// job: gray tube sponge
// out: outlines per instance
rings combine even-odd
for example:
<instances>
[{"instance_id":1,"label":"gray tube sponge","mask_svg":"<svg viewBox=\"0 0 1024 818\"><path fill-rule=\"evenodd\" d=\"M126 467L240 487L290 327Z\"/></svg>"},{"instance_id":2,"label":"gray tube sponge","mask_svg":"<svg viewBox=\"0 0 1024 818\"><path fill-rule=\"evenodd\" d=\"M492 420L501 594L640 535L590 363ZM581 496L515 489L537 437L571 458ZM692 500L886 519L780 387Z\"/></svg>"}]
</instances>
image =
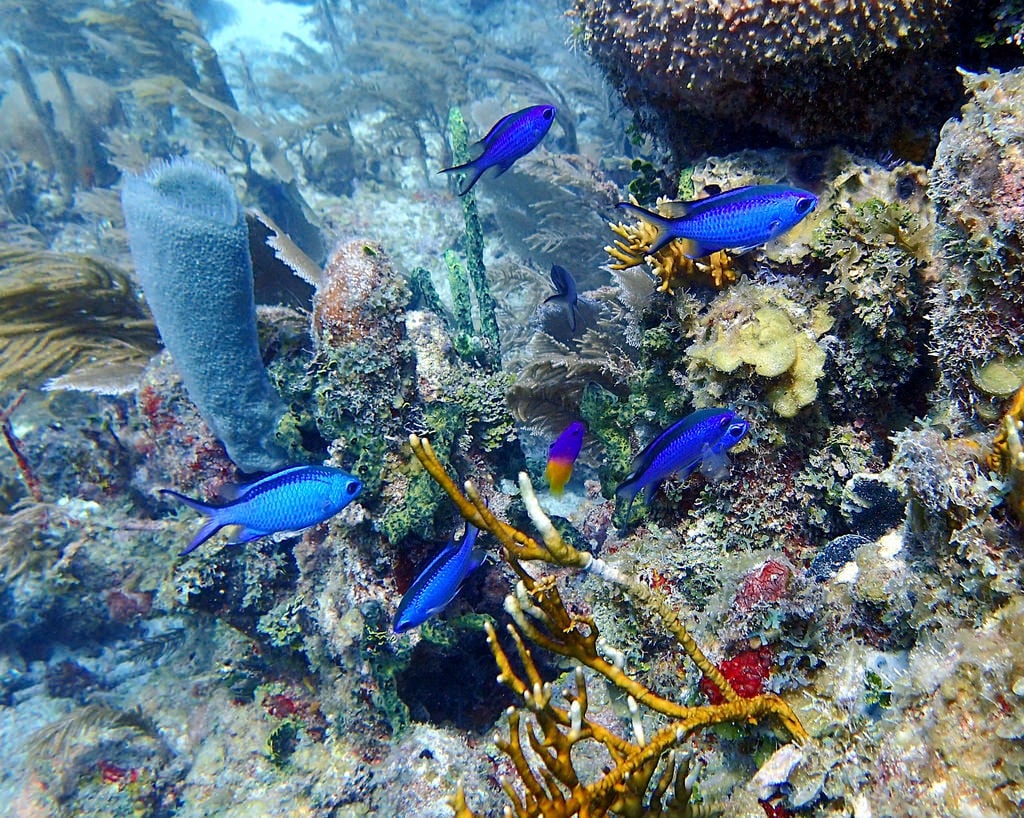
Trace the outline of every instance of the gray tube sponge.
<instances>
[{"instance_id":1,"label":"gray tube sponge","mask_svg":"<svg viewBox=\"0 0 1024 818\"><path fill-rule=\"evenodd\" d=\"M194 160L183 158L155 164L144 174L126 176L121 196L132 256L138 277L160 333L181 374L189 396L237 466L246 471L272 470L284 465L284 453L274 441L275 430L286 409L264 370L258 344L252 270L244 213L225 174Z\"/></svg>"}]
</instances>

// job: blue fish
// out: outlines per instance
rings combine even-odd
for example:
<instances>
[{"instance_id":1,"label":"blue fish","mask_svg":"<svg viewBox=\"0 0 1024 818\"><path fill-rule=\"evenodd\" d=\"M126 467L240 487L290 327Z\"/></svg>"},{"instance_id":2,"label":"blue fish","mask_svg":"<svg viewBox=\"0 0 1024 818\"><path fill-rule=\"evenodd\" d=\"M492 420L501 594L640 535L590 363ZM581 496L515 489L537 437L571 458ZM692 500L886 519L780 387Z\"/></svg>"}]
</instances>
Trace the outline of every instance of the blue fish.
<instances>
[{"instance_id":1,"label":"blue fish","mask_svg":"<svg viewBox=\"0 0 1024 818\"><path fill-rule=\"evenodd\" d=\"M545 303L556 302L564 305L566 310L571 332L575 333L577 325L578 297L576 284L571 274L564 268L558 265L552 265L550 275L552 285L557 292L545 299Z\"/></svg>"},{"instance_id":2,"label":"blue fish","mask_svg":"<svg viewBox=\"0 0 1024 818\"><path fill-rule=\"evenodd\" d=\"M187 555L225 526L234 525L243 526L234 544L240 544L281 531L298 531L326 520L339 512L358 496L363 485L360 480L338 468L323 466L298 466L279 471L245 487L239 497L223 505L208 504L168 489L160 489L161 493L171 496L209 517L187 548L179 556Z\"/></svg>"},{"instance_id":3,"label":"blue fish","mask_svg":"<svg viewBox=\"0 0 1024 818\"><path fill-rule=\"evenodd\" d=\"M638 493L645 491L645 502L649 505L659 485L672 474L678 474L683 481L699 466L703 474L710 479L720 479L728 474L728 450L741 440L748 430L749 424L729 409L717 408L705 408L694 412L674 424L653 440L635 459L633 470L616 489L616 495L627 501L629 507Z\"/></svg>"},{"instance_id":4,"label":"blue fish","mask_svg":"<svg viewBox=\"0 0 1024 818\"><path fill-rule=\"evenodd\" d=\"M702 258L720 250L729 249L739 254L770 241L795 226L815 208L818 198L808 191L781 185L756 185L729 190L703 199L689 202L669 202L660 206L669 210L668 215L660 215L627 202L621 202L617 206L657 228L658 232L646 254L654 254L675 239L683 240L683 255L693 259Z\"/></svg>"},{"instance_id":5,"label":"blue fish","mask_svg":"<svg viewBox=\"0 0 1024 818\"><path fill-rule=\"evenodd\" d=\"M454 539L421 571L401 600L393 622L393 631L399 635L422 624L429 618L443 609L457 594L465 578L482 563L485 553L474 549L478 531L476 527L467 523L464 537L460 543L455 543Z\"/></svg>"},{"instance_id":6,"label":"blue fish","mask_svg":"<svg viewBox=\"0 0 1024 818\"><path fill-rule=\"evenodd\" d=\"M556 106L545 104L532 106L506 115L493 125L488 134L476 143L483 146L483 152L470 162L443 169L439 173L466 171L469 175L468 181L458 195L463 196L472 188L483 173L491 167L498 167L498 177L516 161L538 146L552 125L557 112Z\"/></svg>"}]
</instances>

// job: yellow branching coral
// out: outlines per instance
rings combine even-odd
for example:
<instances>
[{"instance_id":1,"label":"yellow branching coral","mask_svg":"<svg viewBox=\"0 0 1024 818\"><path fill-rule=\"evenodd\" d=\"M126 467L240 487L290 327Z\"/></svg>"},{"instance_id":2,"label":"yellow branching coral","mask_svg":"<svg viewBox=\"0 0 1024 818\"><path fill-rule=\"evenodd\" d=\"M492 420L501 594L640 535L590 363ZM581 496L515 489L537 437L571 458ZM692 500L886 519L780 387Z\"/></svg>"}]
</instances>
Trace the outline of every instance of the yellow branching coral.
<instances>
[{"instance_id":1,"label":"yellow branching coral","mask_svg":"<svg viewBox=\"0 0 1024 818\"><path fill-rule=\"evenodd\" d=\"M680 242L671 242L652 256L647 252L657 236L657 228L648 222L639 219L632 223L609 223L609 227L621 238L603 249L613 260L611 269L621 270L636 266L647 261L656 277L660 280L658 291L673 294L673 287L687 280L708 279L719 289L737 280L737 272L732 268L730 257L723 251L715 252L703 261L696 261L685 256ZM669 199L659 198L654 211L668 216L662 205ZM632 196L630 202L637 204Z\"/></svg>"},{"instance_id":2,"label":"yellow branching coral","mask_svg":"<svg viewBox=\"0 0 1024 818\"><path fill-rule=\"evenodd\" d=\"M514 805L510 813L520 818L621 815L628 816L687 815L686 774L677 767L671 751L697 730L721 723L754 723L771 717L796 741L804 741L808 735L788 704L772 693L742 699L690 636L676 612L658 592L589 553L577 549L563 539L540 506L526 473L519 474L520 494L539 537L540 541L496 518L470 481L460 490L441 465L428 442L412 434L410 444L418 459L453 501L465 520L496 537L502 546L502 556L519 577L515 593L506 598L505 608L515 624L508 627L525 671L525 680L514 672L491 627L487 637L500 671L499 679L522 699L509 715L510 737L498 745L511 758L526 791L522 797L510 784L503 786ZM621 588L637 605L651 612L674 637L693 662L722 693L724 702L719 705L687 706L661 696L600 654L598 629L590 617L569 614L552 577L533 578L521 564L530 560L585 570ZM628 741L586 719L587 697L581 668L576 673L576 694L566 694L568 709L553 705L550 685L542 680L521 636L538 646L566 657L604 677L626 694L635 715L641 705L671 720L648 740ZM571 751L580 741L596 741L606 748L615 765L596 781L582 782L576 777ZM533 751L529 761L522 747L520 732L524 715L534 720L537 729L522 727ZM458 818L473 818L461 792L453 799ZM674 781L674 793L663 806L663 797Z\"/></svg>"},{"instance_id":3,"label":"yellow branching coral","mask_svg":"<svg viewBox=\"0 0 1024 818\"><path fill-rule=\"evenodd\" d=\"M992 449L986 459L989 467L1007 479L1007 503L1012 512L1019 520L1024 521L1024 447L1021 440L1021 434L1024 427L1024 387L1021 387L1016 394L1010 407L1001 420L997 434L992 443Z\"/></svg>"}]
</instances>

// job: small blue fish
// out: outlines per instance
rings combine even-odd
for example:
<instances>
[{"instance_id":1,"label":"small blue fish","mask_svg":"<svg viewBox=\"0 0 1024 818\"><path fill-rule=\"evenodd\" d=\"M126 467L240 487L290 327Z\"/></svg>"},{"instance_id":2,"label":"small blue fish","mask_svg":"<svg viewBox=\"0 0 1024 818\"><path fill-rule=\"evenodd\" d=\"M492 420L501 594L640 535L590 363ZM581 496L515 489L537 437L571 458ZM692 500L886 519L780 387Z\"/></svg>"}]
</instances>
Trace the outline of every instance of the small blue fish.
<instances>
[{"instance_id":1,"label":"small blue fish","mask_svg":"<svg viewBox=\"0 0 1024 818\"><path fill-rule=\"evenodd\" d=\"M190 544L179 556L187 555L225 526L242 525L239 537L233 544L240 544L281 531L298 531L326 520L339 512L359 495L362 487L361 481L340 469L326 466L297 466L269 475L246 487L237 499L220 506L208 504L168 489L160 489L161 493L172 496L190 507L209 517Z\"/></svg>"},{"instance_id":2,"label":"small blue fish","mask_svg":"<svg viewBox=\"0 0 1024 818\"><path fill-rule=\"evenodd\" d=\"M485 553L474 549L478 531L476 527L467 523L464 537L460 543L450 540L446 547L428 564L416 578L400 602L393 623L393 632L400 634L420 625L447 606L457 594L465 578L482 563Z\"/></svg>"},{"instance_id":3,"label":"small blue fish","mask_svg":"<svg viewBox=\"0 0 1024 818\"><path fill-rule=\"evenodd\" d=\"M571 332L575 333L577 325L578 299L577 287L573 277L566 269L558 265L552 265L550 275L551 283L555 290L555 294L546 298L544 303L556 302L565 306Z\"/></svg>"},{"instance_id":4,"label":"small blue fish","mask_svg":"<svg viewBox=\"0 0 1024 818\"><path fill-rule=\"evenodd\" d=\"M466 171L469 175L468 181L458 195L463 196L472 188L483 173L491 167L498 167L498 177L515 162L538 146L552 125L557 112L556 106L545 104L532 106L506 115L493 125L488 134L476 143L483 146L483 152L470 162L443 169L439 173Z\"/></svg>"},{"instance_id":5,"label":"small blue fish","mask_svg":"<svg viewBox=\"0 0 1024 818\"><path fill-rule=\"evenodd\" d=\"M699 465L703 474L710 479L720 479L728 474L728 450L741 440L748 430L749 424L729 409L717 408L706 408L694 412L674 424L657 437L635 458L633 470L616 490L616 495L626 500L629 508L638 492L645 491L645 502L649 505L659 485L672 474L678 474L684 481Z\"/></svg>"},{"instance_id":6,"label":"small blue fish","mask_svg":"<svg viewBox=\"0 0 1024 818\"><path fill-rule=\"evenodd\" d=\"M720 250L729 249L739 254L772 240L796 225L814 209L818 200L815 195L807 191L782 185L757 185L738 188L692 202L671 202L661 205L670 212L665 216L649 211L627 202L621 202L617 206L657 228L658 232L646 254L653 254L675 239L683 240L683 254L692 259L702 258Z\"/></svg>"}]
</instances>

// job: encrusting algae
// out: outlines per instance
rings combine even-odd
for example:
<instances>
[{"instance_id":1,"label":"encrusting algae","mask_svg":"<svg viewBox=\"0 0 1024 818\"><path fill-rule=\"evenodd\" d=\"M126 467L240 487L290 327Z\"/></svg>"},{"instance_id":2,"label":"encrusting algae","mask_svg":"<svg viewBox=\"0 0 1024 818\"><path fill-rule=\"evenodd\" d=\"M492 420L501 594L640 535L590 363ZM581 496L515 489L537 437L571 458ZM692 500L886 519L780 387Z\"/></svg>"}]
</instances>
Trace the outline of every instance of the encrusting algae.
<instances>
[{"instance_id":1,"label":"encrusting algae","mask_svg":"<svg viewBox=\"0 0 1024 818\"><path fill-rule=\"evenodd\" d=\"M521 704L509 711L510 738L497 744L509 756L526 790L522 795L509 782L502 782L517 818L619 815L663 815L661 799L674 779L675 802L684 797L686 776L670 753L695 731L724 723L754 723L767 718L775 719L797 743L809 736L788 704L773 693L743 698L695 642L662 594L586 551L576 549L563 539L539 504L527 473L519 474L520 493L531 520L541 537L539 541L495 517L471 481L460 490L439 462L428 441L411 434L409 443L421 464L450 497L465 520L499 539L503 559L519 577L515 594L506 597L505 608L515 622L508 627L525 670L526 681L513 670L492 626L487 626L488 642L500 670L499 680L520 696ZM587 571L620 588L636 604L658 619L710 682L722 692L722 704L687 706L661 696L599 654L599 632L592 617L568 613L553 577L533 578L522 565L529 560ZM646 741L631 742L586 719L587 696L582 667L591 669L627 695L635 723L640 704L671 720ZM541 677L521 634L538 646L576 661L576 694L566 694L568 709L553 706L551 685ZM571 752L576 743L594 739L607 749L615 765L597 780L586 784L578 778ZM527 728L527 739L543 766L535 770L521 745L519 729L525 713L532 713L541 734ZM460 790L453 801L458 818L473 817ZM663 758L667 760L661 776L654 778Z\"/></svg>"}]
</instances>

